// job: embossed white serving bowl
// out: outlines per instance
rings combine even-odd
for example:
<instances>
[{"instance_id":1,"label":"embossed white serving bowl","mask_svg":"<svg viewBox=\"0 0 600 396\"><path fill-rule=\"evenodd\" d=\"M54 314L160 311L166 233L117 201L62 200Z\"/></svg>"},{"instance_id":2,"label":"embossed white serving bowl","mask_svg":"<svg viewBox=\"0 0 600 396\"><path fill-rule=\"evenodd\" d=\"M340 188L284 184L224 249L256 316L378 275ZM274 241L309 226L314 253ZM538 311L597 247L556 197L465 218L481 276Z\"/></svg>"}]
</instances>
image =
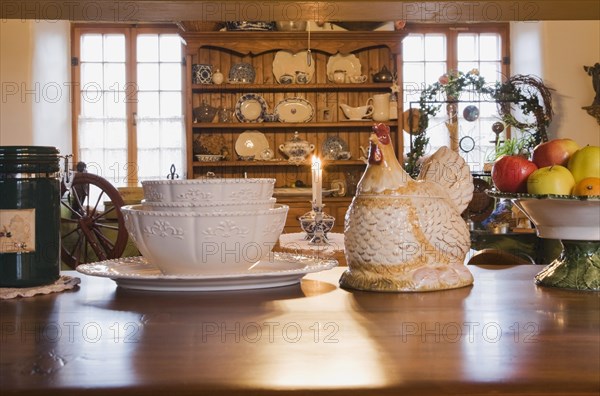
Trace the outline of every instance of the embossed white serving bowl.
<instances>
[{"instance_id":1,"label":"embossed white serving bowl","mask_svg":"<svg viewBox=\"0 0 600 396\"><path fill-rule=\"evenodd\" d=\"M144 257L161 269L163 273L176 275L225 274L247 270L257 262L267 260L272 257L271 252L284 227L288 209L286 205L276 204L273 208L261 210L221 212L210 212L154 211L144 210L144 205L130 205L121 207L125 220L125 224L130 236Z\"/></svg>"},{"instance_id":2,"label":"embossed white serving bowl","mask_svg":"<svg viewBox=\"0 0 600 396\"><path fill-rule=\"evenodd\" d=\"M266 200L248 201L214 202L164 202L142 201L143 210L156 211L164 211L195 212L200 212L204 213L209 212L253 211L262 210L273 208L276 202L276 198L270 198Z\"/></svg>"},{"instance_id":3,"label":"embossed white serving bowl","mask_svg":"<svg viewBox=\"0 0 600 396\"><path fill-rule=\"evenodd\" d=\"M275 182L274 178L198 178L200 179L178 180L154 180L142 181L142 186L145 200L155 202L243 202L265 200L271 198Z\"/></svg>"}]
</instances>

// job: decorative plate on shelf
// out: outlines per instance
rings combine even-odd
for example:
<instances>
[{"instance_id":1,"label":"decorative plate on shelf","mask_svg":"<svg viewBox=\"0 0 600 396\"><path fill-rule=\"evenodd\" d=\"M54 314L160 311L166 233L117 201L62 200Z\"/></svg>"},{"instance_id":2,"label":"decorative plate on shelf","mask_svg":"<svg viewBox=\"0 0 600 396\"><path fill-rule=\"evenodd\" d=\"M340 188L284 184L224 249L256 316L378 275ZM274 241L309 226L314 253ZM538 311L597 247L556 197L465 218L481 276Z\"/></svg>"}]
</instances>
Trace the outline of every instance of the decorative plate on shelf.
<instances>
[{"instance_id":1,"label":"decorative plate on shelf","mask_svg":"<svg viewBox=\"0 0 600 396\"><path fill-rule=\"evenodd\" d=\"M235 146L236 153L241 157L248 157L261 158L262 152L269 148L269 143L266 137L262 132L255 130L249 130L240 134L240 135L236 141Z\"/></svg>"},{"instance_id":2,"label":"decorative plate on shelf","mask_svg":"<svg viewBox=\"0 0 600 396\"><path fill-rule=\"evenodd\" d=\"M359 59L353 54L343 54L339 53L330 57L327 63L327 76L330 82L334 81L333 77L333 73L336 71L341 70L346 72L346 77L348 78L362 75L362 67Z\"/></svg>"},{"instance_id":3,"label":"decorative plate on shelf","mask_svg":"<svg viewBox=\"0 0 600 396\"><path fill-rule=\"evenodd\" d=\"M315 63L311 55L306 51L301 51L295 54L286 50L276 52L272 66L273 70L273 74L277 82L281 84L281 77L285 75L296 76L296 72L301 72L306 73L307 77L306 83L310 83L312 81L315 69ZM308 65L308 56L311 60L310 65Z\"/></svg>"},{"instance_id":4,"label":"decorative plate on shelf","mask_svg":"<svg viewBox=\"0 0 600 396\"><path fill-rule=\"evenodd\" d=\"M348 152L348 144L341 138L337 136L328 136L322 145L322 155L331 160L337 159L340 152Z\"/></svg>"},{"instance_id":5,"label":"decorative plate on shelf","mask_svg":"<svg viewBox=\"0 0 600 396\"><path fill-rule=\"evenodd\" d=\"M267 104L263 97L254 93L250 93L242 96L238 101L235 107L235 112L236 116L240 122L262 122L267 111Z\"/></svg>"},{"instance_id":6,"label":"decorative plate on shelf","mask_svg":"<svg viewBox=\"0 0 600 396\"><path fill-rule=\"evenodd\" d=\"M303 98L287 98L278 103L275 108L275 114L277 114L280 122L289 123L301 123L310 121L313 117L314 111L312 104Z\"/></svg>"}]
</instances>

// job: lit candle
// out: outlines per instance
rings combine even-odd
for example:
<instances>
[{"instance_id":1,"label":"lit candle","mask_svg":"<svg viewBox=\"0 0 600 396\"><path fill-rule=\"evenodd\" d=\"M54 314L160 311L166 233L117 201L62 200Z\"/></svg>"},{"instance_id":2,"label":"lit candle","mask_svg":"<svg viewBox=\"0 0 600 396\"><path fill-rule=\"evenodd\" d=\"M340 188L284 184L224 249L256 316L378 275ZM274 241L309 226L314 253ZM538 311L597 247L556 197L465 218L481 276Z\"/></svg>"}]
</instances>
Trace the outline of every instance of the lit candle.
<instances>
[{"instance_id":1,"label":"lit candle","mask_svg":"<svg viewBox=\"0 0 600 396\"><path fill-rule=\"evenodd\" d=\"M320 159L313 155L312 162L312 194L313 202L315 205L320 207L322 204L322 176L321 163Z\"/></svg>"}]
</instances>

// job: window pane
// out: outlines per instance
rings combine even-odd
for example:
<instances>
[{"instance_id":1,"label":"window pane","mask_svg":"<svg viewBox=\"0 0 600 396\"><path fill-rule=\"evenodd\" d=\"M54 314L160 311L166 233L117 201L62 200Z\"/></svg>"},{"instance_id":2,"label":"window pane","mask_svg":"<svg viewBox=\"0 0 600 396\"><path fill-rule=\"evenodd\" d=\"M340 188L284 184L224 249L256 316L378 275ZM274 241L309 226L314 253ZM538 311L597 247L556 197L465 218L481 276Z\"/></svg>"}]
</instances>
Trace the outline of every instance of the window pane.
<instances>
[{"instance_id":1,"label":"window pane","mask_svg":"<svg viewBox=\"0 0 600 396\"><path fill-rule=\"evenodd\" d=\"M81 70L80 80L82 89L87 90L102 90L104 85L103 80L103 67L102 63L82 63L80 68Z\"/></svg>"},{"instance_id":2,"label":"window pane","mask_svg":"<svg viewBox=\"0 0 600 396\"><path fill-rule=\"evenodd\" d=\"M480 59L490 61L497 61L501 59L501 41L499 35L495 34L482 34L480 37Z\"/></svg>"},{"instance_id":3,"label":"window pane","mask_svg":"<svg viewBox=\"0 0 600 396\"><path fill-rule=\"evenodd\" d=\"M104 90L111 91L124 91L126 82L125 67L125 63L104 63Z\"/></svg>"},{"instance_id":4,"label":"window pane","mask_svg":"<svg viewBox=\"0 0 600 396\"><path fill-rule=\"evenodd\" d=\"M102 39L102 35L98 34L83 34L80 41L81 47L80 61L85 62L97 62L102 61L103 51Z\"/></svg>"},{"instance_id":5,"label":"window pane","mask_svg":"<svg viewBox=\"0 0 600 396\"><path fill-rule=\"evenodd\" d=\"M108 34L104 36L104 50L103 57L105 62L125 62L125 36L122 34Z\"/></svg>"},{"instance_id":6,"label":"window pane","mask_svg":"<svg viewBox=\"0 0 600 396\"><path fill-rule=\"evenodd\" d=\"M104 111L103 100L100 100L103 94L99 91L95 91L91 92L81 92L81 114L86 117L103 117Z\"/></svg>"},{"instance_id":7,"label":"window pane","mask_svg":"<svg viewBox=\"0 0 600 396\"><path fill-rule=\"evenodd\" d=\"M425 61L446 61L446 38L444 35L436 34L427 34L425 37Z\"/></svg>"},{"instance_id":8,"label":"window pane","mask_svg":"<svg viewBox=\"0 0 600 396\"><path fill-rule=\"evenodd\" d=\"M101 147L104 143L104 136L103 132L104 124L104 120L98 119L94 120L80 120L79 127L79 144L81 148L96 148Z\"/></svg>"},{"instance_id":9,"label":"window pane","mask_svg":"<svg viewBox=\"0 0 600 396\"><path fill-rule=\"evenodd\" d=\"M182 147L183 147L184 135L185 132L182 127L182 123L178 121L161 121L160 138L160 146L166 148L172 148L176 149Z\"/></svg>"},{"instance_id":10,"label":"window pane","mask_svg":"<svg viewBox=\"0 0 600 396\"><path fill-rule=\"evenodd\" d=\"M143 117L158 117L160 113L159 112L159 96L158 92L138 92L138 116Z\"/></svg>"},{"instance_id":11,"label":"window pane","mask_svg":"<svg viewBox=\"0 0 600 396\"><path fill-rule=\"evenodd\" d=\"M459 61L472 61L478 58L477 34L468 33L459 33L457 41L457 56Z\"/></svg>"},{"instance_id":12,"label":"window pane","mask_svg":"<svg viewBox=\"0 0 600 396\"><path fill-rule=\"evenodd\" d=\"M141 180L155 178L161 174L160 161L160 151L155 149L153 150L138 150L139 175Z\"/></svg>"},{"instance_id":13,"label":"window pane","mask_svg":"<svg viewBox=\"0 0 600 396\"><path fill-rule=\"evenodd\" d=\"M501 71L501 64L498 62L480 62L480 75L489 83L491 83L502 80Z\"/></svg>"},{"instance_id":14,"label":"window pane","mask_svg":"<svg viewBox=\"0 0 600 396\"><path fill-rule=\"evenodd\" d=\"M146 121L139 121L137 129L137 143L138 149L154 148L159 147L160 143L159 136L159 122L155 120L148 120Z\"/></svg>"},{"instance_id":15,"label":"window pane","mask_svg":"<svg viewBox=\"0 0 600 396\"><path fill-rule=\"evenodd\" d=\"M181 91L182 87L181 65L174 63L160 63L160 90Z\"/></svg>"},{"instance_id":16,"label":"window pane","mask_svg":"<svg viewBox=\"0 0 600 396\"><path fill-rule=\"evenodd\" d=\"M424 52L423 35L417 34L410 34L402 40L403 48L403 57L404 61L424 61Z\"/></svg>"},{"instance_id":17,"label":"window pane","mask_svg":"<svg viewBox=\"0 0 600 396\"><path fill-rule=\"evenodd\" d=\"M138 36L137 41L137 62L158 62L159 58L158 35L154 34L144 34Z\"/></svg>"},{"instance_id":18,"label":"window pane","mask_svg":"<svg viewBox=\"0 0 600 396\"><path fill-rule=\"evenodd\" d=\"M177 92L160 92L160 117L167 117L182 116L181 93Z\"/></svg>"},{"instance_id":19,"label":"window pane","mask_svg":"<svg viewBox=\"0 0 600 396\"><path fill-rule=\"evenodd\" d=\"M440 77L447 72L447 67L446 63L435 63L426 63L425 68L426 66L425 81L426 86L430 85L438 81Z\"/></svg>"},{"instance_id":20,"label":"window pane","mask_svg":"<svg viewBox=\"0 0 600 396\"><path fill-rule=\"evenodd\" d=\"M104 100L105 112L104 116L108 118L126 118L126 104L125 100L126 98L124 92L113 91L111 92L105 92L104 96Z\"/></svg>"},{"instance_id":21,"label":"window pane","mask_svg":"<svg viewBox=\"0 0 600 396\"><path fill-rule=\"evenodd\" d=\"M121 121L110 121L106 123L105 134L105 148L112 148L116 149L126 147L127 145L127 138L126 123Z\"/></svg>"},{"instance_id":22,"label":"window pane","mask_svg":"<svg viewBox=\"0 0 600 396\"><path fill-rule=\"evenodd\" d=\"M137 83L139 91L155 91L159 89L159 68L158 64L154 63L149 63L145 64L138 64L137 71Z\"/></svg>"},{"instance_id":23,"label":"window pane","mask_svg":"<svg viewBox=\"0 0 600 396\"><path fill-rule=\"evenodd\" d=\"M181 62L182 55L181 52L181 45L182 47L181 38L177 35L160 35L160 62Z\"/></svg>"},{"instance_id":24,"label":"window pane","mask_svg":"<svg viewBox=\"0 0 600 396\"><path fill-rule=\"evenodd\" d=\"M473 69L479 69L479 63L477 62L473 62L467 61L469 62L458 62L457 66L458 70L463 72L466 73Z\"/></svg>"}]
</instances>

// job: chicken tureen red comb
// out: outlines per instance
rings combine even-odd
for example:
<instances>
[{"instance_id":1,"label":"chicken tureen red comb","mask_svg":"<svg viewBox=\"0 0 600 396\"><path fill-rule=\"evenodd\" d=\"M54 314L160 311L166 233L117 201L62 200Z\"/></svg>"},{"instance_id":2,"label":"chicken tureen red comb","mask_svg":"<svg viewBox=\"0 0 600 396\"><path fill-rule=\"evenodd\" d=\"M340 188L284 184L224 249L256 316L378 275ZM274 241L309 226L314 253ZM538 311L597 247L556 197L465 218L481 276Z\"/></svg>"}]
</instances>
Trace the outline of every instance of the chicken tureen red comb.
<instances>
[{"instance_id":1,"label":"chicken tureen red comb","mask_svg":"<svg viewBox=\"0 0 600 396\"><path fill-rule=\"evenodd\" d=\"M373 126L373 131L376 135L381 143L386 145L390 143L390 127L383 123L378 123Z\"/></svg>"}]
</instances>

